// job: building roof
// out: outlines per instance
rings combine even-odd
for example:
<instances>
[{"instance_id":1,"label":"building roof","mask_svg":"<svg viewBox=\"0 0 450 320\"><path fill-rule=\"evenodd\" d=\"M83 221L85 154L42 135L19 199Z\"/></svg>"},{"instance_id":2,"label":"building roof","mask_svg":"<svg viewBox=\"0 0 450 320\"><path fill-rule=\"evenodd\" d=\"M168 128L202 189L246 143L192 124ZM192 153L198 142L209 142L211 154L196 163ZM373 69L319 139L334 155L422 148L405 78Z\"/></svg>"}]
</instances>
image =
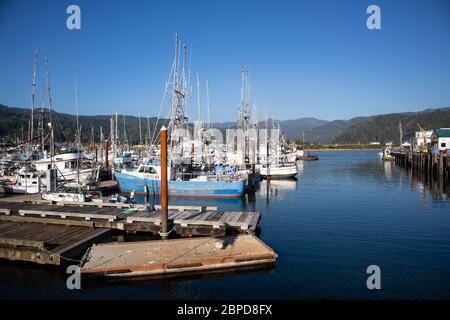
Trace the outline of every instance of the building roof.
<instances>
[{"instance_id":1,"label":"building roof","mask_svg":"<svg viewBox=\"0 0 450 320\"><path fill-rule=\"evenodd\" d=\"M439 128L441 129L436 129L434 130L434 134L439 137L450 137L450 128Z\"/></svg>"}]
</instances>

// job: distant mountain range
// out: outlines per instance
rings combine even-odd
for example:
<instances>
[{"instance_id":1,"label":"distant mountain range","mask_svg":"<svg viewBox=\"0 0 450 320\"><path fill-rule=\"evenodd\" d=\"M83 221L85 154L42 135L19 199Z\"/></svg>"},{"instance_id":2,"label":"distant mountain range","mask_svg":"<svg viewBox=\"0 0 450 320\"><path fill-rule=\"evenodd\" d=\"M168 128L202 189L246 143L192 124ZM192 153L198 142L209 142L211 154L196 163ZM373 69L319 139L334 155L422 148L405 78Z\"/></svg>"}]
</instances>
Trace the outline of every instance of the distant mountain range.
<instances>
[{"instance_id":1,"label":"distant mountain range","mask_svg":"<svg viewBox=\"0 0 450 320\"><path fill-rule=\"evenodd\" d=\"M347 120L337 120L329 121L308 117L291 120L278 121L269 119L269 126L274 122L279 123L284 135L291 140L301 138L304 131L305 141L323 144L329 144L333 143L346 144L368 143L374 141L382 143L389 141L399 143L399 123L401 123L404 132L418 131L418 124L427 130L440 127L450 127L450 108L441 108L439 109L429 109L419 112L396 113L363 117L357 117ZM11 140L22 136L22 129L26 138L30 114L30 109L8 107L0 104L0 138L7 138ZM109 134L111 115L98 115L96 116L79 116L79 121L81 128L83 141L88 142L92 134L92 128L94 128L95 141L98 141L100 125L106 138ZM58 141L74 141L76 129L76 115L52 112L56 125L55 136ZM139 117L118 115L119 135L123 138L125 124L127 138L132 143L139 143ZM147 118L141 117L141 133L144 138L149 130L153 134L157 117ZM234 128L236 122L225 122L221 123L213 123L212 126L219 129ZM162 118L158 123L157 130L159 130L164 121Z\"/></svg>"}]
</instances>

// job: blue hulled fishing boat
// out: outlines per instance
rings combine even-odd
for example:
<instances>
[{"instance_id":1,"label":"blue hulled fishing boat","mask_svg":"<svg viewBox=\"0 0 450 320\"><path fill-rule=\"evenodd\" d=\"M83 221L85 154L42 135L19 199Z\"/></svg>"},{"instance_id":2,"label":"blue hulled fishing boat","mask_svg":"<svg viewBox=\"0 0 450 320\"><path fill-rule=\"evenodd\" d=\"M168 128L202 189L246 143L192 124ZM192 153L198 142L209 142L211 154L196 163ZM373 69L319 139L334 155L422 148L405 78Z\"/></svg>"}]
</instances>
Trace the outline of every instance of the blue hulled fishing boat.
<instances>
[{"instance_id":1,"label":"blue hulled fishing boat","mask_svg":"<svg viewBox=\"0 0 450 320\"><path fill-rule=\"evenodd\" d=\"M169 196L194 197L242 197L245 192L245 179L241 178L236 175L209 173L204 172L200 174L188 173L175 173L175 167L168 168L169 175L168 188ZM116 176L121 192L150 196L160 194L160 165L156 163L148 163L139 165L138 170L117 172Z\"/></svg>"}]
</instances>

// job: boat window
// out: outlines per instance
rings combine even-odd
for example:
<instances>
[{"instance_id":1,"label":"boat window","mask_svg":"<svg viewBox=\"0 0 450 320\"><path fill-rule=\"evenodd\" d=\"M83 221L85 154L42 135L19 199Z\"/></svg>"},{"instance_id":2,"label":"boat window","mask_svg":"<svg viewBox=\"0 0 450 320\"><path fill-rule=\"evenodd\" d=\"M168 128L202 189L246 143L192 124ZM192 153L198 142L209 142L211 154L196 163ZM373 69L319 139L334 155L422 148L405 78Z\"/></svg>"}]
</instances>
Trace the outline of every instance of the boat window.
<instances>
[{"instance_id":1,"label":"boat window","mask_svg":"<svg viewBox=\"0 0 450 320\"><path fill-rule=\"evenodd\" d=\"M446 147L446 143L441 143L441 147Z\"/></svg>"},{"instance_id":2,"label":"boat window","mask_svg":"<svg viewBox=\"0 0 450 320\"><path fill-rule=\"evenodd\" d=\"M144 172L145 167L141 166L139 169L139 172Z\"/></svg>"},{"instance_id":3,"label":"boat window","mask_svg":"<svg viewBox=\"0 0 450 320\"><path fill-rule=\"evenodd\" d=\"M156 171L154 167L146 167L145 173L152 174L156 174Z\"/></svg>"}]
</instances>

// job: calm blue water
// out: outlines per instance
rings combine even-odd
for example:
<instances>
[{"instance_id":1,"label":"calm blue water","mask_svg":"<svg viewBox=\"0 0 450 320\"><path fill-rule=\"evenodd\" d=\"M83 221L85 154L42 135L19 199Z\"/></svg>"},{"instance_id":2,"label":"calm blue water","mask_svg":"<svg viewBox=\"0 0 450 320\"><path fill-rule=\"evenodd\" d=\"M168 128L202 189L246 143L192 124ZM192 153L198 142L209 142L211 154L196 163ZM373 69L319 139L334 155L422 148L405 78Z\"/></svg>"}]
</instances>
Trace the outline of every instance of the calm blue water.
<instances>
[{"instance_id":1,"label":"calm blue water","mask_svg":"<svg viewBox=\"0 0 450 320\"><path fill-rule=\"evenodd\" d=\"M268 185L263 181L253 204L243 200L190 200L190 204L217 205L224 210L257 210L261 212L261 239L275 250L280 257L275 268L256 272L240 273L217 277L191 278L140 282L83 284L83 289L78 291L66 290L64 274L61 270L50 271L35 267L20 268L7 264L0 265L0 297L25 298L114 298L120 299L137 298L189 299L252 298L322 299L331 298L370 299L374 298L431 299L450 298L450 200L442 189L435 185L426 185L392 163L382 163L374 152L359 151L355 152L319 152L320 161L299 163L301 172L297 181L273 181ZM381 290L369 291L366 287L366 267L373 264L381 266Z\"/></svg>"}]
</instances>

